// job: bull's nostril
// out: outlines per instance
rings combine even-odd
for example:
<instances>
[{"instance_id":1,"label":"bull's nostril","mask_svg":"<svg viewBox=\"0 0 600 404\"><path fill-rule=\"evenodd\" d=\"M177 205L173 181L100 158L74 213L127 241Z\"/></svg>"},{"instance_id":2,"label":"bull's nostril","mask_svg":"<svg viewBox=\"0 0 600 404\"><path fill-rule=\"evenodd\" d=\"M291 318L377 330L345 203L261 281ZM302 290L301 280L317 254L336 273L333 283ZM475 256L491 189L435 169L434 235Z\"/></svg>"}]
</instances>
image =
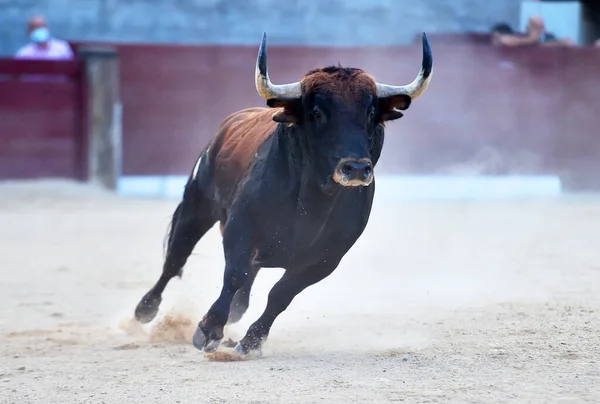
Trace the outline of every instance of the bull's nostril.
<instances>
[{"instance_id":1,"label":"bull's nostril","mask_svg":"<svg viewBox=\"0 0 600 404\"><path fill-rule=\"evenodd\" d=\"M338 165L335 171L334 178L335 181L345 184L352 184L351 186L365 185L371 182L373 174L373 167L371 161L367 159L352 159L343 159Z\"/></svg>"},{"instance_id":2,"label":"bull's nostril","mask_svg":"<svg viewBox=\"0 0 600 404\"><path fill-rule=\"evenodd\" d=\"M347 176L351 175L354 170L354 166L351 164L343 164L341 168L341 171L343 175Z\"/></svg>"}]
</instances>

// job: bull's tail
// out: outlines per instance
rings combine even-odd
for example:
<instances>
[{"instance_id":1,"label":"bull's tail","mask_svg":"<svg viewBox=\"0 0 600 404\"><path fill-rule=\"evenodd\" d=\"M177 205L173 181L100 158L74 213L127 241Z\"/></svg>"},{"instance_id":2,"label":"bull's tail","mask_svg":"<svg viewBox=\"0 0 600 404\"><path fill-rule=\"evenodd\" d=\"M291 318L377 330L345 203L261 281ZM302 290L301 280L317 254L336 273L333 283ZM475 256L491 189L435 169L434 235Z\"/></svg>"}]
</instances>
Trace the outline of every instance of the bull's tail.
<instances>
[{"instance_id":1,"label":"bull's tail","mask_svg":"<svg viewBox=\"0 0 600 404\"><path fill-rule=\"evenodd\" d=\"M173 214L167 229L167 232L163 240L163 254L165 258L167 253L171 245L173 238L173 232L178 220L181 213L183 203L179 203Z\"/></svg>"}]
</instances>

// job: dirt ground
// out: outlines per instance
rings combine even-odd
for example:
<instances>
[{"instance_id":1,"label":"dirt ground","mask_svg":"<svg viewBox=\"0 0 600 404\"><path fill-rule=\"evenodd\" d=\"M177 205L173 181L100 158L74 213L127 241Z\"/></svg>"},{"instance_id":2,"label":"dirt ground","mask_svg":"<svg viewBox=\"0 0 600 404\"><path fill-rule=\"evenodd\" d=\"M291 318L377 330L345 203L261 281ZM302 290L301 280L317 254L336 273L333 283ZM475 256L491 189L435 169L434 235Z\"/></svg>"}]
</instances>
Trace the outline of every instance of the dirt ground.
<instances>
[{"instance_id":1,"label":"dirt ground","mask_svg":"<svg viewBox=\"0 0 600 404\"><path fill-rule=\"evenodd\" d=\"M219 293L224 260L217 226L199 243L180 280L174 279L167 289L158 319L144 328L131 319L135 305L161 273L163 236L177 201L119 198L93 189L64 182L48 181L31 185L9 184L0 185L0 336L0 403L388 403L565 403L600 402L600 198L588 200L468 203L391 204L377 201L367 230L332 276L302 293L275 323L261 359L225 363L210 361L189 343L195 325ZM268 289L283 272L265 269L258 277L246 318L226 331L234 339L239 338L264 307Z\"/></svg>"}]
</instances>

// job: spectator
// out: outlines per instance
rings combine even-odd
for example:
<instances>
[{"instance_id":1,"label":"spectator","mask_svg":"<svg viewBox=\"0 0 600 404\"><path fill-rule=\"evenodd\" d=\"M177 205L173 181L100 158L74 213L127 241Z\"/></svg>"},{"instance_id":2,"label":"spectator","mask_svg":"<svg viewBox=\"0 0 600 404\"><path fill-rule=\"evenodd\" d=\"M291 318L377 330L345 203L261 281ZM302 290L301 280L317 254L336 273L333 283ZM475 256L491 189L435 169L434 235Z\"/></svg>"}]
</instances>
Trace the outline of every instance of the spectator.
<instances>
[{"instance_id":1,"label":"spectator","mask_svg":"<svg viewBox=\"0 0 600 404\"><path fill-rule=\"evenodd\" d=\"M40 59L63 60L73 59L74 55L68 42L63 40L51 37L45 18L42 16L33 16L28 23L28 34L30 43L22 47L16 54L16 58L23 59Z\"/></svg>"},{"instance_id":2,"label":"spectator","mask_svg":"<svg viewBox=\"0 0 600 404\"><path fill-rule=\"evenodd\" d=\"M499 34L516 34L515 30L508 24L506 23L498 23L492 27L492 33L494 34L498 33Z\"/></svg>"},{"instance_id":3,"label":"spectator","mask_svg":"<svg viewBox=\"0 0 600 404\"><path fill-rule=\"evenodd\" d=\"M559 39L551 33L545 30L544 22L542 18L536 16L530 17L524 34L514 31L511 27L506 24L498 24L492 28L492 44L512 47L521 46L530 46L534 45L549 46L571 46L575 45L574 41L568 38L564 39Z\"/></svg>"}]
</instances>

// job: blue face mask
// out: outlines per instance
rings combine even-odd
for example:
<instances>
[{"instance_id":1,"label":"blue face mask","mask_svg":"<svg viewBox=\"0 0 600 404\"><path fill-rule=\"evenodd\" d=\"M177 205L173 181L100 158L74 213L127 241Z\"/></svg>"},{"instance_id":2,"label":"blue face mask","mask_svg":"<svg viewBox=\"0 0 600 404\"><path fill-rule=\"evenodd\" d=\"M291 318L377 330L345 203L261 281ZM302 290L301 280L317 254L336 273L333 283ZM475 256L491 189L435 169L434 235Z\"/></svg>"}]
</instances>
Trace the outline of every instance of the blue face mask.
<instances>
[{"instance_id":1,"label":"blue face mask","mask_svg":"<svg viewBox=\"0 0 600 404\"><path fill-rule=\"evenodd\" d=\"M40 27L31 32L29 36L30 41L34 43L39 44L47 42L49 40L50 36L49 30L45 27Z\"/></svg>"}]
</instances>

